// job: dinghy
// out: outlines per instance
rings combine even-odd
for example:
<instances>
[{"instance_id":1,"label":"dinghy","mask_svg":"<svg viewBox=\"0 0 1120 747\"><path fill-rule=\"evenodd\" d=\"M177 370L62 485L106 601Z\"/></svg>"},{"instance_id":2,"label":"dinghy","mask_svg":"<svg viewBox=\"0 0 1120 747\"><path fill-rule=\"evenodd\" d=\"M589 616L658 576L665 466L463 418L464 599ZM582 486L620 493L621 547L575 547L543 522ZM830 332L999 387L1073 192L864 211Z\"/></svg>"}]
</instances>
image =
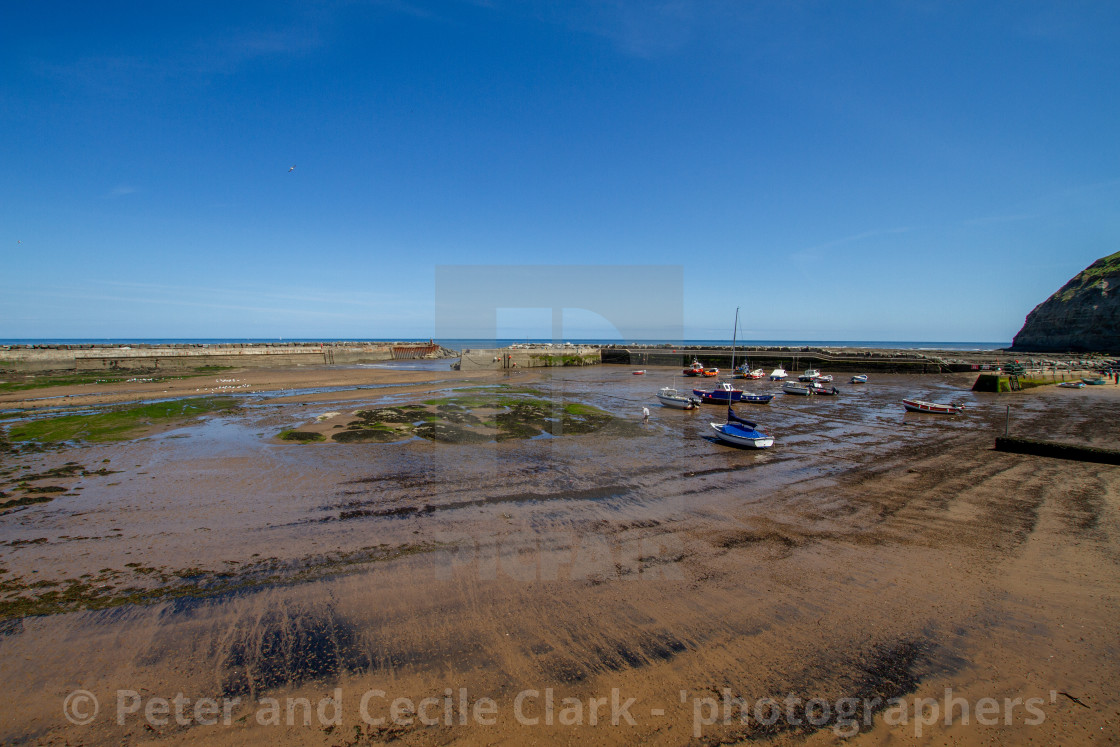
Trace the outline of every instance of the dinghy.
<instances>
[{"instance_id":1,"label":"dinghy","mask_svg":"<svg viewBox=\"0 0 1120 747\"><path fill-rule=\"evenodd\" d=\"M906 399L901 401L907 411L914 412L945 414L959 414L964 408L959 405L935 403L911 399Z\"/></svg>"}]
</instances>

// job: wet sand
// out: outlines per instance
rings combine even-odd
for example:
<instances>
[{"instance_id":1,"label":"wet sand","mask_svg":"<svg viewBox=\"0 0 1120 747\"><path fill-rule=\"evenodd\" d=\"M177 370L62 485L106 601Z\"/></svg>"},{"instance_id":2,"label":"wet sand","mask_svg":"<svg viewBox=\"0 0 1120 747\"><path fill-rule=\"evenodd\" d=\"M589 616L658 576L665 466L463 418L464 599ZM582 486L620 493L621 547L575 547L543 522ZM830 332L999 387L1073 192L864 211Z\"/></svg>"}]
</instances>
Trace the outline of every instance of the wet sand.
<instances>
[{"instance_id":1,"label":"wet sand","mask_svg":"<svg viewBox=\"0 0 1120 747\"><path fill-rule=\"evenodd\" d=\"M778 439L775 448L760 452L725 447L706 437L719 406L688 413L658 407L654 394L678 369L650 369L644 378L606 366L503 375L429 371L311 369L220 374L271 392L235 391L243 408L129 441L3 456L3 467L40 474L76 461L87 474L47 480L68 489L60 498L0 513L0 580L20 579L27 597L62 585L121 601L101 609L9 618L0 623L0 683L7 694L0 739L15 742L259 744L473 743L831 744L840 741L836 719L816 727L797 718L741 724L733 700L921 698L1022 699L1007 723L923 724L871 705L853 744L1071 744L1117 742L1120 626L1120 467L993 452L1011 404L1011 433L1113 448L1120 442L1120 394L1116 387L1040 388L1012 395L972 394L972 376L883 376L862 387L837 382L841 397L776 397L770 406L740 406ZM556 402L583 402L639 424L643 405L653 412L641 435L619 437L598 433L486 443L289 444L275 437L330 413L414 402L471 386L534 387ZM229 725L146 721L141 711L115 723L117 690L135 691L138 698L238 698ZM341 689L341 723L259 724L261 698L306 698L314 704ZM360 700L372 690L368 717L387 717L392 698L438 698L436 725L366 724ZM77 726L64 718L64 699L78 687L96 695L102 707L91 723ZM905 414L899 402L905 396L968 404L960 417ZM17 394L78 395L85 404L167 393L84 389ZM458 716L460 689L470 704L489 697L497 708L492 726ZM633 717L610 724L612 689ZM1021 702L1038 697L1044 720L1032 726ZM589 724L592 698L607 698L596 725ZM551 726L542 706L548 687L556 700ZM733 718L707 718L727 701ZM770 382L743 382L750 389L775 390ZM443 718L448 689L454 718Z\"/></svg>"}]
</instances>

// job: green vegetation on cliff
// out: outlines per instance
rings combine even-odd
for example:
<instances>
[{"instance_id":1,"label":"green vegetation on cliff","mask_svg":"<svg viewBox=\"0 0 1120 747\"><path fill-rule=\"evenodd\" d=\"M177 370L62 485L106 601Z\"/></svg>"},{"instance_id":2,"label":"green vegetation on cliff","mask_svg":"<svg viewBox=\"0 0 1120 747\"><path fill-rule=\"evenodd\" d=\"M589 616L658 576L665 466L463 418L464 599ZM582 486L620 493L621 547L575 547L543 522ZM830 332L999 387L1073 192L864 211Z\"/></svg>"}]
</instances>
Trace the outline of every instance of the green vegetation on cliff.
<instances>
[{"instance_id":1,"label":"green vegetation on cliff","mask_svg":"<svg viewBox=\"0 0 1120 747\"><path fill-rule=\"evenodd\" d=\"M1112 276L1120 276L1120 251L1096 261L1072 279L1055 294L1057 301L1066 302L1072 299L1084 288Z\"/></svg>"},{"instance_id":2,"label":"green vegetation on cliff","mask_svg":"<svg viewBox=\"0 0 1120 747\"><path fill-rule=\"evenodd\" d=\"M1120 251L1097 260L1072 278L1046 300L1029 313L1022 328L1013 340L1012 350L1039 352L1088 352L1111 353L1120 352Z\"/></svg>"}]
</instances>

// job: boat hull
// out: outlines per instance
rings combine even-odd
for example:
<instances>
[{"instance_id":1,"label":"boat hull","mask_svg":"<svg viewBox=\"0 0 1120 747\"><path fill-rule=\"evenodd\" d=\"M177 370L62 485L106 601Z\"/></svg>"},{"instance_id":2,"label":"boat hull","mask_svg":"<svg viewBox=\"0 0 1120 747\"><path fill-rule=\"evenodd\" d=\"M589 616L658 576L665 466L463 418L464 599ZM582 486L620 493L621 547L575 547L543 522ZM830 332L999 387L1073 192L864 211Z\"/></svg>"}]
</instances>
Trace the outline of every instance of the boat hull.
<instances>
[{"instance_id":1,"label":"boat hull","mask_svg":"<svg viewBox=\"0 0 1120 747\"><path fill-rule=\"evenodd\" d=\"M681 396L676 396L658 395L659 401L663 406L675 409L688 410L694 409L698 406L693 398Z\"/></svg>"},{"instance_id":2,"label":"boat hull","mask_svg":"<svg viewBox=\"0 0 1120 747\"><path fill-rule=\"evenodd\" d=\"M774 444L774 438L756 430L743 428L733 424L709 423L721 441L743 447L758 449L769 448Z\"/></svg>"},{"instance_id":3,"label":"boat hull","mask_svg":"<svg viewBox=\"0 0 1120 747\"><path fill-rule=\"evenodd\" d=\"M728 391L724 390L703 391L705 390L694 389L693 394L698 397L706 404L726 404L730 402L740 402L746 396L744 392L737 390Z\"/></svg>"},{"instance_id":4,"label":"boat hull","mask_svg":"<svg viewBox=\"0 0 1120 747\"><path fill-rule=\"evenodd\" d=\"M903 400L902 403L907 411L914 412L942 414L958 414L964 409L958 406L914 400Z\"/></svg>"},{"instance_id":5,"label":"boat hull","mask_svg":"<svg viewBox=\"0 0 1120 747\"><path fill-rule=\"evenodd\" d=\"M782 391L787 394L802 396L810 396L814 392L809 386L796 384L787 382L783 387Z\"/></svg>"},{"instance_id":6,"label":"boat hull","mask_svg":"<svg viewBox=\"0 0 1120 747\"><path fill-rule=\"evenodd\" d=\"M676 389L671 387L667 387L660 390L657 395L659 402L664 406L676 409L687 410L698 408L700 402L698 398L681 393Z\"/></svg>"}]
</instances>

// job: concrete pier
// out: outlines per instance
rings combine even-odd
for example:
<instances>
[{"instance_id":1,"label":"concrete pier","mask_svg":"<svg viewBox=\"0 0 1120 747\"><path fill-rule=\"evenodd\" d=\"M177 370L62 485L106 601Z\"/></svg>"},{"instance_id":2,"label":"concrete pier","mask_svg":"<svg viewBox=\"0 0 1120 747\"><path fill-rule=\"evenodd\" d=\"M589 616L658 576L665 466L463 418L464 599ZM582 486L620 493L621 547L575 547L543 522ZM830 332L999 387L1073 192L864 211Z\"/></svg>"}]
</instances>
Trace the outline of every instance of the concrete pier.
<instances>
[{"instance_id":1,"label":"concrete pier","mask_svg":"<svg viewBox=\"0 0 1120 747\"><path fill-rule=\"evenodd\" d=\"M243 343L154 345L140 344L113 346L82 345L18 346L0 347L0 368L22 372L53 371L102 371L125 370L152 371L188 371L211 366L253 368L307 365L339 365L380 362L401 358L449 358L455 354L431 343L358 343L332 342L328 343Z\"/></svg>"}]
</instances>

